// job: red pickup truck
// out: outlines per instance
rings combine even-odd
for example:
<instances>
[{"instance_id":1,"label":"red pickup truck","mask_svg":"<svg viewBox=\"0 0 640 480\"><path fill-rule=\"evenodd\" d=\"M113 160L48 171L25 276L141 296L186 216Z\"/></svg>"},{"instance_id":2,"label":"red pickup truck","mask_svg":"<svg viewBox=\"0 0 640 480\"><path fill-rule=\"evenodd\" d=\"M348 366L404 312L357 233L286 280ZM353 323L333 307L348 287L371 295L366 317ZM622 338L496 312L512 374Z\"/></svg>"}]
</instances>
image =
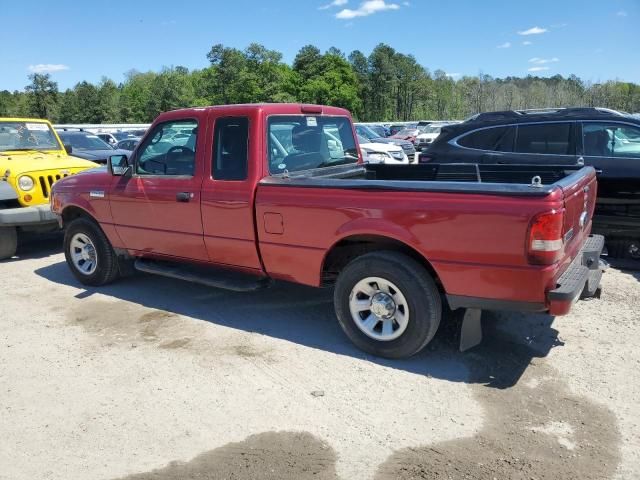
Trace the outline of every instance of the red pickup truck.
<instances>
[{"instance_id":1,"label":"red pickup truck","mask_svg":"<svg viewBox=\"0 0 640 480\"><path fill-rule=\"evenodd\" d=\"M335 311L341 326L352 341L367 352L386 357L405 357L417 353L432 339L440 323L443 307L467 309L462 335L479 342L479 314L482 309L504 309L566 315L575 299L599 294L603 237L589 235L596 196L595 171L591 168L515 165L363 165L349 111L340 108L294 104L257 104L184 109L159 115L131 156L112 156L105 169L96 169L61 180L52 188L52 208L66 229L64 249L69 268L81 283L96 286L111 282L120 275L137 270L235 290L250 290L266 286L272 278L319 287L334 286Z\"/></svg>"}]
</instances>

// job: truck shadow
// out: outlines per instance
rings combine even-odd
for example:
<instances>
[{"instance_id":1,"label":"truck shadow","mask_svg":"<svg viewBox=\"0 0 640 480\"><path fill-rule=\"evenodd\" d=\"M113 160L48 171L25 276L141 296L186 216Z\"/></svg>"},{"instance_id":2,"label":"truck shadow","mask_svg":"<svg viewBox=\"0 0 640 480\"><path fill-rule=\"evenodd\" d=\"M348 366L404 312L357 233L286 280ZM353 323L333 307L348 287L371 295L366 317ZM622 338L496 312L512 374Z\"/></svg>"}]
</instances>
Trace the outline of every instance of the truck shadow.
<instances>
[{"instance_id":1,"label":"truck shadow","mask_svg":"<svg viewBox=\"0 0 640 480\"><path fill-rule=\"evenodd\" d=\"M535 357L545 357L554 346L562 345L557 336L557 331L551 327L553 317L539 314L503 314L483 312L484 339L482 344L465 353L458 352L458 337L460 315L449 312L444 317L437 335L424 351L410 359L400 360L388 360L366 354L354 347L341 330L334 316L332 300L332 290L312 288L294 284L277 283L271 288L249 293L239 293L209 288L181 281L141 274L98 288L85 288L74 278L63 261L36 270L36 274L55 283L85 289L75 297L91 302L91 297L97 293L156 310L285 340L309 347L360 359L391 368L450 381L483 384L489 387L502 389L515 385ZM87 307L84 314L91 316L95 310Z\"/></svg>"}]
</instances>

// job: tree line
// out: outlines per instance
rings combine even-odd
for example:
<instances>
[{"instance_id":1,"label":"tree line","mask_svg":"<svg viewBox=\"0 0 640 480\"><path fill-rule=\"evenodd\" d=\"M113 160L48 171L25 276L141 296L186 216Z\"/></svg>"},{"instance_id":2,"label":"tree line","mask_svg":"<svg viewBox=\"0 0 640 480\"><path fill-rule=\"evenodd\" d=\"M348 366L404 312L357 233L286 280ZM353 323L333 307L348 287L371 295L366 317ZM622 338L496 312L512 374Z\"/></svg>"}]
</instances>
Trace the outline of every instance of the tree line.
<instances>
[{"instance_id":1,"label":"tree line","mask_svg":"<svg viewBox=\"0 0 640 480\"><path fill-rule=\"evenodd\" d=\"M96 85L85 80L62 92L48 74L32 74L24 91L0 91L0 116L32 116L51 119L54 123L149 123L161 112L182 107L261 102L296 102L324 104L348 108L359 121L381 121L431 119L459 119L485 111L568 106L597 106L632 112L640 112L640 84L611 80L599 83L586 82L574 75L545 77L536 76L495 78L485 74L453 78L441 70L431 71L418 63L415 57L398 52L386 44L379 44L368 56L357 50L347 55L333 47L324 52L312 45L302 46L291 65L283 62L281 53L253 42L244 50L214 44L206 56L210 63L206 68L190 70L182 66L166 67L158 72L128 71L120 84L104 76Z\"/></svg>"}]
</instances>

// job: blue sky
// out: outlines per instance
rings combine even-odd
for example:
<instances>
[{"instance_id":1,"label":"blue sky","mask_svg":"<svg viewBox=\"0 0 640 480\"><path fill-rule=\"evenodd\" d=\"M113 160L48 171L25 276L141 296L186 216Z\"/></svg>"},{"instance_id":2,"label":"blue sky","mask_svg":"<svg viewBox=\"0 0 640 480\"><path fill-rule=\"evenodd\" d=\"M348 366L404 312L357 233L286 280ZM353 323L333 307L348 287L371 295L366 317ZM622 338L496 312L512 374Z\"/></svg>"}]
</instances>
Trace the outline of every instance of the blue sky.
<instances>
[{"instance_id":1,"label":"blue sky","mask_svg":"<svg viewBox=\"0 0 640 480\"><path fill-rule=\"evenodd\" d=\"M493 76L574 74L594 82L617 78L640 83L640 0L519 0L515 1L439 0L287 0L179 1L147 0L74 2L66 0L3 3L0 12L0 90L22 89L28 82L27 77L32 71L49 72L63 90L82 80L97 81L104 75L120 82L128 70L158 70L163 66L182 65L192 69L207 66L206 54L211 45L218 43L239 48L255 41L283 53L285 61L291 62L299 48L310 43L324 50L334 45L347 53L355 49L368 53L381 41L403 53L413 54L420 63L431 70L441 69L454 76L483 72Z\"/></svg>"}]
</instances>

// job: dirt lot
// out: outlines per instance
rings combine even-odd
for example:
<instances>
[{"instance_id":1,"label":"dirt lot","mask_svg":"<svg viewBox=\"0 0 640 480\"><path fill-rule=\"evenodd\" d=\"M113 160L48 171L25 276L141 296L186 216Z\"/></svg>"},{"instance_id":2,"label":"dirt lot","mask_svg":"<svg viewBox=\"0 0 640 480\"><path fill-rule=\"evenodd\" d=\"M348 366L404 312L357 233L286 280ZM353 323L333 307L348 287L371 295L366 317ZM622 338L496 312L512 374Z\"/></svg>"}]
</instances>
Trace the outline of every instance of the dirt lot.
<instances>
[{"instance_id":1,"label":"dirt lot","mask_svg":"<svg viewBox=\"0 0 640 480\"><path fill-rule=\"evenodd\" d=\"M0 264L0 479L79 479L334 479L637 479L640 471L640 273L610 270L605 274L603 299L578 303L571 315L556 320L544 315L484 314L485 343L468 353L457 353L451 327L444 327L426 351L408 361L384 361L361 354L345 339L332 315L331 292L286 285L251 294L236 294L143 275L97 290L83 288L70 276L56 238L26 246L17 259Z\"/></svg>"}]
</instances>

